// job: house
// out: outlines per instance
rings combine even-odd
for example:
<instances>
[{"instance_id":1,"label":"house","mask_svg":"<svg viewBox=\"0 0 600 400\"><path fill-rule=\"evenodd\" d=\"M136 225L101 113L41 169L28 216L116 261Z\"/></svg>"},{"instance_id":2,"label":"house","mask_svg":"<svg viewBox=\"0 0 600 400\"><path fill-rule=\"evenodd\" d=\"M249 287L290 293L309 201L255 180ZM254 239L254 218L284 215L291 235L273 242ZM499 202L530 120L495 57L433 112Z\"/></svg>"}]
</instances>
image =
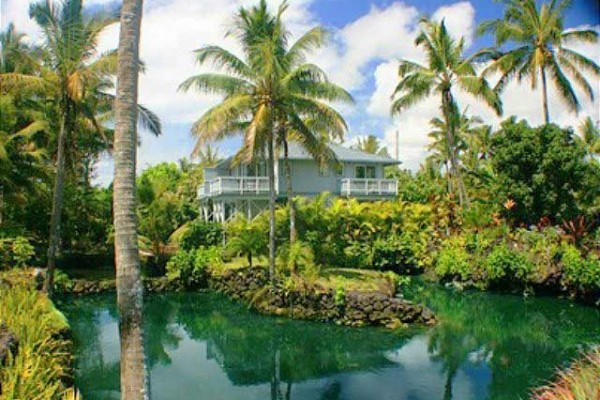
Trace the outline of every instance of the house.
<instances>
[{"instance_id":1,"label":"house","mask_svg":"<svg viewBox=\"0 0 600 400\"><path fill-rule=\"evenodd\" d=\"M291 142L289 146L289 156L291 171L292 188L294 196L313 197L326 191L335 196L356 198L362 200L377 200L396 197L397 193L397 179L384 179L384 167L399 164L397 160L384 156L376 155L348 148L335 144L328 145L340 163L332 163L329 167L321 168L311 156L299 144ZM198 188L201 216L206 220L224 222L237 213L244 213L248 218L252 218L268 207L269 189L267 167L265 161L255 162L249 164L233 163L233 158L229 157L212 168L205 168L204 172L205 182ZM286 199L286 183L283 156L281 153L275 164L275 191L279 202Z\"/></svg>"}]
</instances>

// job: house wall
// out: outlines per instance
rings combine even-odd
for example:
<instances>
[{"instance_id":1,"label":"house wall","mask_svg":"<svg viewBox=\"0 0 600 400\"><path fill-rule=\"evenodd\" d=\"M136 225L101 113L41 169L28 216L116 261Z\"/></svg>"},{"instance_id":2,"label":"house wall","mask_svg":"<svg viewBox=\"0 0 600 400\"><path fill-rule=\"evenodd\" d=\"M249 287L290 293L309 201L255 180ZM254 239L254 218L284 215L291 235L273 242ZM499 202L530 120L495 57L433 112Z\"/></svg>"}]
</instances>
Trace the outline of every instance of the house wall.
<instances>
[{"instance_id":1,"label":"house wall","mask_svg":"<svg viewBox=\"0 0 600 400\"><path fill-rule=\"evenodd\" d=\"M290 160L291 165L292 187L294 194L303 195L316 195L325 191L335 194L340 194L340 180L346 178L355 178L355 167L358 165L371 165L375 166L376 178L380 179L384 177L383 165L379 164L351 163L344 163L341 174L335 170L332 166L322 173L315 162L311 160ZM279 164L278 179L279 177L279 193L285 195L286 189L285 171L282 159Z\"/></svg>"}]
</instances>

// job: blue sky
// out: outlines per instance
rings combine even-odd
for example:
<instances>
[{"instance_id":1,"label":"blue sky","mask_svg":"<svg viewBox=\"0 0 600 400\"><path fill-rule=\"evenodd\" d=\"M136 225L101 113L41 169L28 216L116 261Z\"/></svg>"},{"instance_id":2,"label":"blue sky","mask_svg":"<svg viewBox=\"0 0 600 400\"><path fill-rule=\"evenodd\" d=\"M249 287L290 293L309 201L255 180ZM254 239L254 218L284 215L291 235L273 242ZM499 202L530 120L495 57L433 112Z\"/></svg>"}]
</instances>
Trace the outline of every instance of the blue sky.
<instances>
[{"instance_id":1,"label":"blue sky","mask_svg":"<svg viewBox=\"0 0 600 400\"><path fill-rule=\"evenodd\" d=\"M481 21L502 16L503 4L489 0L452 1L436 0L409 0L403 1L375 0L291 0L285 19L292 33L298 34L318 24L330 29L332 39L328 46L315 54L312 60L324 68L335 82L350 90L357 103L352 107L346 106L339 108L350 125L346 143L351 145L359 136L370 134L380 137L394 155L396 131L400 132L400 159L407 168L416 169L426 155L428 122L438 111L437 99L433 98L393 119L389 115L389 97L396 82L397 59L404 58L420 61L423 54L412 44L418 29L419 17L425 15L438 19L445 18L452 35L466 37L470 52L493 43L491 37L475 37L474 30ZM176 91L178 84L186 78L201 71L194 63L191 50L209 44L218 44L235 52L240 51L232 40L223 38L232 13L242 5L251 5L255 0L146 0L142 30L141 55L147 65L147 72L140 80L140 101L158 113L164 123L164 134L159 139L141 132L142 142L138 155L140 169L164 161L173 161L190 155L194 142L189 132L191 123L219 99L199 94L184 94ZM536 124L541 122L541 94L530 89L529 84L509 86L503 99L505 107L505 117L515 114ZM35 41L40 33L27 15L28 0L1 0L2 27L12 21ZM589 26L600 29L600 11L597 0L575 0L566 15L566 27ZM598 102L582 101L582 111L577 115L568 113L557 98L551 93L550 108L552 120L562 125L577 125L583 117L590 115L596 120L600 119ZM501 121L486 107L459 93L457 97L461 105L491 124ZM96 184L107 185L112 179L112 163L109 157L103 157L96 167ZM117 46L118 27L114 26L105 33L100 45L103 50ZM600 63L600 46L575 46L575 48ZM95 8L112 8L119 4L113 0L86 0L84 5ZM235 139L217 145L223 155L234 153L240 144ZM594 78L597 98L599 84ZM269 1L275 7L280 1Z\"/></svg>"}]
</instances>

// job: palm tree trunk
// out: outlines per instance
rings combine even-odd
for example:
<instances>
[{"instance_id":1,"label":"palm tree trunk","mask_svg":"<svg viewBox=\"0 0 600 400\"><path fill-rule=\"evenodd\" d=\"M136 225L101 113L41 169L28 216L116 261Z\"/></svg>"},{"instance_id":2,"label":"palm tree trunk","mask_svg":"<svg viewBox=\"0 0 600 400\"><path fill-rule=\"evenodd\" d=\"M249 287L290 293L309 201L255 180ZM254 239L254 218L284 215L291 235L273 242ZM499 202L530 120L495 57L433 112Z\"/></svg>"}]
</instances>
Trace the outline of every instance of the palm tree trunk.
<instances>
[{"instance_id":1,"label":"palm tree trunk","mask_svg":"<svg viewBox=\"0 0 600 400\"><path fill-rule=\"evenodd\" d=\"M128 400L149 399L147 375L145 367L142 322L143 288L141 280L137 238L136 193L135 181L137 132L136 133L140 28L143 0L124 0L121 9L121 23L118 54L116 117L114 144L115 175L114 180L114 200L115 251L117 278L117 297L120 320L119 326L121 349L121 399Z\"/></svg>"},{"instance_id":2,"label":"palm tree trunk","mask_svg":"<svg viewBox=\"0 0 600 400\"><path fill-rule=\"evenodd\" d=\"M455 136L454 128L454 124L452 120L452 107L453 101L451 92L447 90L442 93L444 120L445 118L448 145L450 152L450 159L453 172L457 182L459 197L459 201L462 206L469 208L470 204L463 180L460 166L457 158L454 140Z\"/></svg>"},{"instance_id":3,"label":"palm tree trunk","mask_svg":"<svg viewBox=\"0 0 600 400\"><path fill-rule=\"evenodd\" d=\"M288 141L285 132L283 134L284 158L285 171L286 179L286 189L287 193L288 203L290 222L290 244L295 243L297 237L296 220L296 214L295 205L293 197L292 183L291 172L291 167L288 156L289 156Z\"/></svg>"},{"instance_id":4,"label":"palm tree trunk","mask_svg":"<svg viewBox=\"0 0 600 400\"><path fill-rule=\"evenodd\" d=\"M268 142L268 162L269 194L269 249L269 276L272 282L275 276L275 236L276 232L275 209L276 202L275 181L275 163L274 159L275 155L274 146L274 136L272 135Z\"/></svg>"},{"instance_id":5,"label":"palm tree trunk","mask_svg":"<svg viewBox=\"0 0 600 400\"><path fill-rule=\"evenodd\" d=\"M53 195L49 236L49 244L47 252L47 270L43 289L50 297L52 294L54 279L54 272L56 264L56 257L59 245L60 237L60 228L63 198L65 167L65 156L64 152L66 132L68 123L69 113L69 104L65 100L63 113L57 143L56 174Z\"/></svg>"},{"instance_id":6,"label":"palm tree trunk","mask_svg":"<svg viewBox=\"0 0 600 400\"><path fill-rule=\"evenodd\" d=\"M3 222L4 201L4 185L2 184L0 184L0 226L2 226Z\"/></svg>"},{"instance_id":7,"label":"palm tree trunk","mask_svg":"<svg viewBox=\"0 0 600 400\"><path fill-rule=\"evenodd\" d=\"M550 120L549 115L548 98L547 91L547 82L545 70L543 66L541 66L540 69L542 80L542 93L543 107L545 124L549 124Z\"/></svg>"}]
</instances>

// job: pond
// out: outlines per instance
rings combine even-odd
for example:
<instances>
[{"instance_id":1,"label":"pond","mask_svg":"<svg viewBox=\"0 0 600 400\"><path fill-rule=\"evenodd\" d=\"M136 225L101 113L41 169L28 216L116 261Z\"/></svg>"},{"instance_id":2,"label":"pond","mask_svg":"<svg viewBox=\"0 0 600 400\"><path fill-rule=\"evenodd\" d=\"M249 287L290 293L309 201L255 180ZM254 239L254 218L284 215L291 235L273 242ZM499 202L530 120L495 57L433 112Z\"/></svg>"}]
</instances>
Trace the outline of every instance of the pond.
<instances>
[{"instance_id":1,"label":"pond","mask_svg":"<svg viewBox=\"0 0 600 400\"><path fill-rule=\"evenodd\" d=\"M583 344L600 343L600 311L551 298L531 298L475 292L458 293L435 286L416 284L412 297L425 301L436 312L441 321L437 326L393 332L372 328L356 329L258 315L215 293L178 293L147 296L145 303L145 323L147 362L153 399L207 399L345 400L518 399L527 397L530 387L544 382L558 366L563 365L576 354ZM119 347L117 317L114 294L64 298L58 302L71 323L76 344L76 383L86 400L119 399Z\"/></svg>"}]
</instances>

